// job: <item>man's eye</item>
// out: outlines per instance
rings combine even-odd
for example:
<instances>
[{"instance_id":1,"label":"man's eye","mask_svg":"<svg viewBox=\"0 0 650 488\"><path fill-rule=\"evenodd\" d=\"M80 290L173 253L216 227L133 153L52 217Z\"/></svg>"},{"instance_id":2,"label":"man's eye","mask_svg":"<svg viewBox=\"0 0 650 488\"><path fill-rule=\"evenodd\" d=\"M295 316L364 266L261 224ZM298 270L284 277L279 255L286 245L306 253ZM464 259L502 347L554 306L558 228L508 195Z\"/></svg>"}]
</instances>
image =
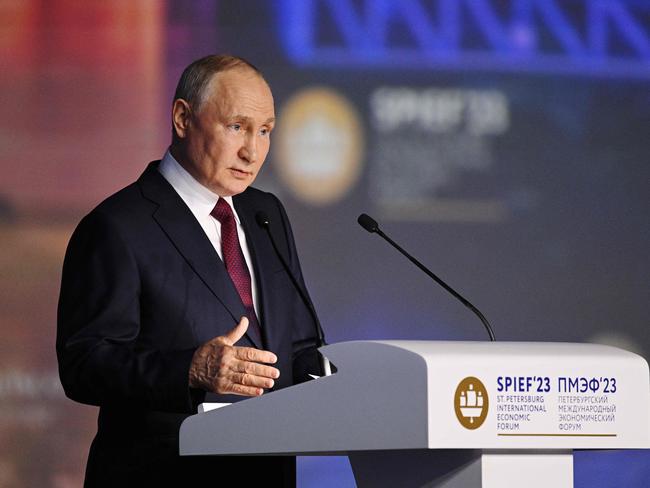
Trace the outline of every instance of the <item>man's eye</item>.
<instances>
[{"instance_id":1,"label":"man's eye","mask_svg":"<svg viewBox=\"0 0 650 488\"><path fill-rule=\"evenodd\" d=\"M241 124L232 124L229 126L232 130L237 131L241 130Z\"/></svg>"},{"instance_id":2,"label":"man's eye","mask_svg":"<svg viewBox=\"0 0 650 488\"><path fill-rule=\"evenodd\" d=\"M270 132L270 130L266 128L262 128L261 130L260 128L260 134L264 136L268 135Z\"/></svg>"}]
</instances>

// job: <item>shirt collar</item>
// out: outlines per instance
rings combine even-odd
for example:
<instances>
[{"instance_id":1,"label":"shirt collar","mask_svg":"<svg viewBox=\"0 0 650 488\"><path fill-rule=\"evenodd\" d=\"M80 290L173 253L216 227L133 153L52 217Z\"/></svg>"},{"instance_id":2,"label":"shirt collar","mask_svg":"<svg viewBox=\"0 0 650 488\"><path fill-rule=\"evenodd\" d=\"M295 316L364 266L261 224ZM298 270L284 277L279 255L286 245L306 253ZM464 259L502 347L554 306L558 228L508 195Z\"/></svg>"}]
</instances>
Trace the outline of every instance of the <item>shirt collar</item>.
<instances>
[{"instance_id":1,"label":"shirt collar","mask_svg":"<svg viewBox=\"0 0 650 488\"><path fill-rule=\"evenodd\" d=\"M236 222L240 225L240 220L234 208L233 200L232 196L221 197L200 183L183 167L176 161L168 148L159 166L159 171L172 186L185 202L192 210L196 210L203 215L209 215L214 208L219 198L226 200L233 210Z\"/></svg>"}]
</instances>

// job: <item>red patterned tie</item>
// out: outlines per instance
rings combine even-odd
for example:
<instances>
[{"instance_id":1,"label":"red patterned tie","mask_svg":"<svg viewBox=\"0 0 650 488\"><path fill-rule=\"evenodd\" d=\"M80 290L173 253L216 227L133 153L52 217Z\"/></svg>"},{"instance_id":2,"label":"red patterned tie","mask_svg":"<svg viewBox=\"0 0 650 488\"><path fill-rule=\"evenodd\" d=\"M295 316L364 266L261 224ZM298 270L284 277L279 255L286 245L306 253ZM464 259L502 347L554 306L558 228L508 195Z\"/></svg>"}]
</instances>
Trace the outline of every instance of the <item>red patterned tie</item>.
<instances>
[{"instance_id":1,"label":"red patterned tie","mask_svg":"<svg viewBox=\"0 0 650 488\"><path fill-rule=\"evenodd\" d=\"M219 198L218 202L210 214L221 223L221 241L223 260L233 283L244 305L249 322L249 326L247 332L258 345L262 346L261 329L254 310L251 287L251 277L240 246L237 230L237 225L230 205L223 198Z\"/></svg>"}]
</instances>

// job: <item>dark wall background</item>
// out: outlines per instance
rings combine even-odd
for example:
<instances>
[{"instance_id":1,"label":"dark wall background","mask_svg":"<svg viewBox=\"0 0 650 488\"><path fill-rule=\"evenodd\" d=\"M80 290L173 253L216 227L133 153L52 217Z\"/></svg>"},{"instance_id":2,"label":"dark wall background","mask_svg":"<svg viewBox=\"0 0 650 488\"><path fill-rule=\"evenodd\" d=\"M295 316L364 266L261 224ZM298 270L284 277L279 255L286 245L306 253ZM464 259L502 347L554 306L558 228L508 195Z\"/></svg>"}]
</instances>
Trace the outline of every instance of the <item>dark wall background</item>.
<instances>
[{"instance_id":1,"label":"dark wall background","mask_svg":"<svg viewBox=\"0 0 650 488\"><path fill-rule=\"evenodd\" d=\"M0 486L79 486L96 411L66 400L58 384L53 344L60 267L67 240L78 219L106 196L132 181L150 160L161 158L169 138L168 109L179 72L193 59L212 52L229 52L246 57L264 71L275 95L279 124L273 135L273 150L256 185L279 195L292 219L307 282L330 341L395 338L485 340L486 335L477 319L379 239L362 231L355 219L363 211L380 221L382 228L480 308L490 320L500 340L600 342L618 345L649 357L650 183L650 7L643 1L480 0L362 1L353 0L76 2L32 0L0 4L1 101L6 115L0 123L2 177L0 181L0 317L5 334L0 350ZM580 454L576 459L576 486L646 486L648 454L640 452ZM313 458L300 461L300 479L305 486L351 486L352 480L346 460Z\"/></svg>"}]
</instances>

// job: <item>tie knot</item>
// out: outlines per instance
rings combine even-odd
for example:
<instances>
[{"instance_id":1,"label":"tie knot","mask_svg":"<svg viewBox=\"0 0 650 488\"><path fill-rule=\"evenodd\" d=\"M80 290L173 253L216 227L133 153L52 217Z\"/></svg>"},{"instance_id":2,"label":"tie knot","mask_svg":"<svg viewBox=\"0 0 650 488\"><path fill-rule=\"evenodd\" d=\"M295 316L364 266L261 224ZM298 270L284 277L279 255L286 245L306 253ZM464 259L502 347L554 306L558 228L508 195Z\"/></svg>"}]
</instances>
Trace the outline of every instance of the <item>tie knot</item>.
<instances>
[{"instance_id":1,"label":"tie knot","mask_svg":"<svg viewBox=\"0 0 650 488\"><path fill-rule=\"evenodd\" d=\"M210 214L215 218L222 224L226 221L230 221L234 219L234 217L232 209L226 200L222 198L219 198L214 208Z\"/></svg>"}]
</instances>

